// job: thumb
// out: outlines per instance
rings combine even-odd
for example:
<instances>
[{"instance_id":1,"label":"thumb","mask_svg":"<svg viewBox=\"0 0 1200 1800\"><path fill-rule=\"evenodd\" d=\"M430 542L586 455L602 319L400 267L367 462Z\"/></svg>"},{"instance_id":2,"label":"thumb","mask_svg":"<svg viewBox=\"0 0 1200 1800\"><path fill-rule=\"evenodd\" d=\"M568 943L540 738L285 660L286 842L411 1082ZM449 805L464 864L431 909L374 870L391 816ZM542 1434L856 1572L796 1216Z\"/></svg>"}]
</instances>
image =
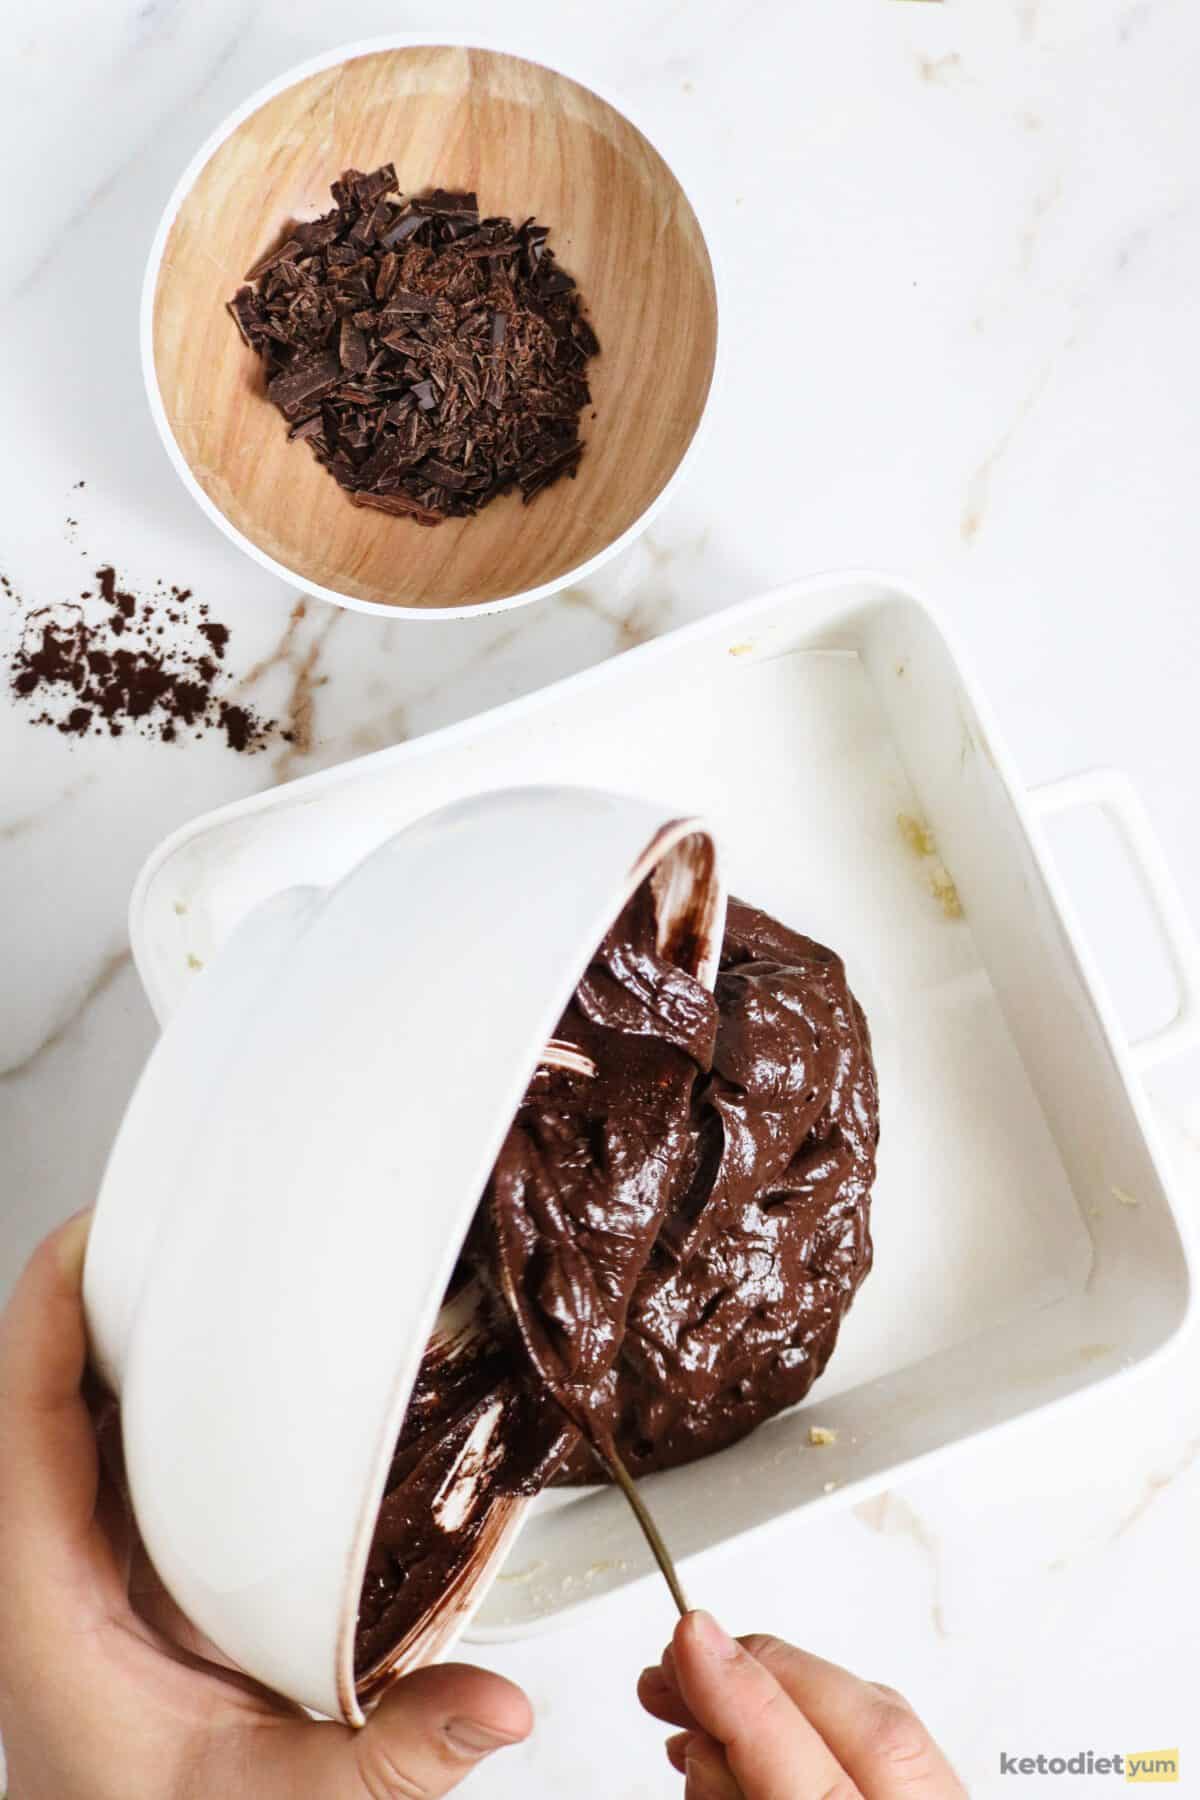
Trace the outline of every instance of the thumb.
<instances>
[{"instance_id":1,"label":"thumb","mask_svg":"<svg viewBox=\"0 0 1200 1800\"><path fill-rule=\"evenodd\" d=\"M494 1751L525 1739L533 1726L531 1703L520 1689L500 1676L468 1666L451 1664L419 1670L397 1683L385 1696L365 1730L356 1736L353 1746L361 1782L370 1800L408 1800L409 1795L440 1796L453 1789L476 1764Z\"/></svg>"},{"instance_id":2,"label":"thumb","mask_svg":"<svg viewBox=\"0 0 1200 1800\"><path fill-rule=\"evenodd\" d=\"M401 1679L386 1693L365 1729L355 1733L342 1726L290 1723L272 1734L270 1769L257 1772L264 1778L254 1789L255 1795L321 1795L322 1800L436 1800L453 1790L490 1752L523 1741L533 1727L532 1709L524 1693L505 1678L470 1666L452 1664L421 1669Z\"/></svg>"}]
</instances>

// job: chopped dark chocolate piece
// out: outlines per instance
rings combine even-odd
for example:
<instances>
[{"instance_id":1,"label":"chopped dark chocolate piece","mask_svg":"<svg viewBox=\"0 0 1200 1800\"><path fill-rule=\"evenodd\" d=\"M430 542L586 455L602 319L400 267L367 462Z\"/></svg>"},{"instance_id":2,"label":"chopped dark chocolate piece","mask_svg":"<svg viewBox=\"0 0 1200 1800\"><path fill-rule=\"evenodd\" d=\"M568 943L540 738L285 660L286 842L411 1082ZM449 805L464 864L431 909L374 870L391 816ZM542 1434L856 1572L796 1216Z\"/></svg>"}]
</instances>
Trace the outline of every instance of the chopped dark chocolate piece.
<instances>
[{"instance_id":1,"label":"chopped dark chocolate piece","mask_svg":"<svg viewBox=\"0 0 1200 1800\"><path fill-rule=\"evenodd\" d=\"M539 264L540 279L538 283L539 291L543 294L560 294L575 287L574 279L564 271L555 267L548 267L545 261Z\"/></svg>"},{"instance_id":2,"label":"chopped dark chocolate piece","mask_svg":"<svg viewBox=\"0 0 1200 1800\"><path fill-rule=\"evenodd\" d=\"M577 444L520 475L520 481L523 503L528 504L543 489L564 474L574 477L582 451L582 446Z\"/></svg>"},{"instance_id":3,"label":"chopped dark chocolate piece","mask_svg":"<svg viewBox=\"0 0 1200 1800\"><path fill-rule=\"evenodd\" d=\"M388 478L398 472L402 464L411 460L397 435L390 433L381 437L372 454L361 470L361 478L364 489L377 491L387 484Z\"/></svg>"},{"instance_id":4,"label":"chopped dark chocolate piece","mask_svg":"<svg viewBox=\"0 0 1200 1800\"><path fill-rule=\"evenodd\" d=\"M339 352L341 366L349 372L360 374L364 372L370 359L365 338L362 331L354 321L349 318L343 318L340 327Z\"/></svg>"},{"instance_id":5,"label":"chopped dark chocolate piece","mask_svg":"<svg viewBox=\"0 0 1200 1800\"><path fill-rule=\"evenodd\" d=\"M404 242L422 228L426 221L426 216L421 212L410 210L402 215L381 234L379 241L384 250L392 250L396 245Z\"/></svg>"},{"instance_id":6,"label":"chopped dark chocolate piece","mask_svg":"<svg viewBox=\"0 0 1200 1800\"><path fill-rule=\"evenodd\" d=\"M582 454L578 417L591 398L584 370L600 347L571 278L547 248L548 228L531 219L481 218L476 194L441 189L400 198L391 164L369 173L348 169L333 186L334 209L318 219L292 224L228 303L238 331L264 363L267 395L355 503L426 525L468 515L516 487L526 504L559 477L574 477Z\"/></svg>"},{"instance_id":7,"label":"chopped dark chocolate piece","mask_svg":"<svg viewBox=\"0 0 1200 1800\"><path fill-rule=\"evenodd\" d=\"M263 314L257 298L252 288L245 286L227 304L227 309L233 317L244 342L250 347L256 347L261 341L263 333Z\"/></svg>"},{"instance_id":8,"label":"chopped dark chocolate piece","mask_svg":"<svg viewBox=\"0 0 1200 1800\"><path fill-rule=\"evenodd\" d=\"M399 269L399 258L390 249L384 256L378 267L375 286L375 299L380 302L386 301L398 277Z\"/></svg>"},{"instance_id":9,"label":"chopped dark chocolate piece","mask_svg":"<svg viewBox=\"0 0 1200 1800\"><path fill-rule=\"evenodd\" d=\"M280 247L266 254L248 270L244 279L248 282L253 282L283 263L294 259L301 251L303 247L300 241L290 236Z\"/></svg>"},{"instance_id":10,"label":"chopped dark chocolate piece","mask_svg":"<svg viewBox=\"0 0 1200 1800\"><path fill-rule=\"evenodd\" d=\"M483 244L462 245L462 256L471 259L482 257L506 257L514 254L521 248L519 243L515 238L502 242L487 241Z\"/></svg>"},{"instance_id":11,"label":"chopped dark chocolate piece","mask_svg":"<svg viewBox=\"0 0 1200 1800\"><path fill-rule=\"evenodd\" d=\"M399 492L361 492L353 495L354 503L360 506L368 507L391 513L410 516L418 523L431 526L441 523L446 515L435 510L423 507L405 493Z\"/></svg>"},{"instance_id":12,"label":"chopped dark chocolate piece","mask_svg":"<svg viewBox=\"0 0 1200 1800\"><path fill-rule=\"evenodd\" d=\"M398 185L394 164L388 163L381 166L370 174L357 177L355 185L355 196L359 207L369 206L372 201L387 193L396 191Z\"/></svg>"},{"instance_id":13,"label":"chopped dark chocolate piece","mask_svg":"<svg viewBox=\"0 0 1200 1800\"><path fill-rule=\"evenodd\" d=\"M419 471L420 475L439 486L452 490L459 490L474 485L472 478L435 459L429 458L422 463Z\"/></svg>"},{"instance_id":14,"label":"chopped dark chocolate piece","mask_svg":"<svg viewBox=\"0 0 1200 1800\"><path fill-rule=\"evenodd\" d=\"M323 350L303 360L293 361L268 383L268 396L286 416L293 419L304 415L311 403L317 402L337 385L341 370L338 356L330 350Z\"/></svg>"},{"instance_id":15,"label":"chopped dark chocolate piece","mask_svg":"<svg viewBox=\"0 0 1200 1800\"><path fill-rule=\"evenodd\" d=\"M364 210L370 210L381 195L396 189L397 183L394 166L390 162L367 174L352 169L344 172L340 180L332 184L332 195L339 210L356 214Z\"/></svg>"},{"instance_id":16,"label":"chopped dark chocolate piece","mask_svg":"<svg viewBox=\"0 0 1200 1800\"><path fill-rule=\"evenodd\" d=\"M402 323L405 315L425 315L439 312L444 304L436 295L411 292L396 288L390 294L380 322L390 327Z\"/></svg>"},{"instance_id":17,"label":"chopped dark chocolate piece","mask_svg":"<svg viewBox=\"0 0 1200 1800\"><path fill-rule=\"evenodd\" d=\"M411 202L417 211L433 216L467 217L478 224L478 207L477 196L473 193L458 193L448 192L439 188L430 195L416 198Z\"/></svg>"},{"instance_id":18,"label":"chopped dark chocolate piece","mask_svg":"<svg viewBox=\"0 0 1200 1800\"><path fill-rule=\"evenodd\" d=\"M314 221L294 223L288 235L299 242L302 249L312 250L332 243L344 227L344 220L339 210L335 209Z\"/></svg>"}]
</instances>

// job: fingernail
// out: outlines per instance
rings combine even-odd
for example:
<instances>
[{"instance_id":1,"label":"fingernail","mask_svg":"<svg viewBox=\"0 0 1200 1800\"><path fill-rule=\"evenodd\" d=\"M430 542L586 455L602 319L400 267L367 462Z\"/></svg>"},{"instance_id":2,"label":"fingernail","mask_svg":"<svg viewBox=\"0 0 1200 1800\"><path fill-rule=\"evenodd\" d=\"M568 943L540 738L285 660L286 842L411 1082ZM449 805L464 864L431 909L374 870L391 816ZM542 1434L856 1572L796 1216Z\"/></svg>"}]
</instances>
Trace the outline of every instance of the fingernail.
<instances>
[{"instance_id":1,"label":"fingernail","mask_svg":"<svg viewBox=\"0 0 1200 1800\"><path fill-rule=\"evenodd\" d=\"M456 1752L466 1757L477 1759L503 1747L512 1745L517 1739L469 1719L456 1718L448 1722L444 1729L445 1737Z\"/></svg>"},{"instance_id":2,"label":"fingernail","mask_svg":"<svg viewBox=\"0 0 1200 1800\"><path fill-rule=\"evenodd\" d=\"M60 1229L58 1243L59 1265L65 1275L74 1278L81 1273L94 1210L89 1207L71 1216Z\"/></svg>"},{"instance_id":3,"label":"fingernail","mask_svg":"<svg viewBox=\"0 0 1200 1800\"><path fill-rule=\"evenodd\" d=\"M683 1772L685 1777L687 1800L726 1800L730 1792L741 1793L741 1789L732 1786L731 1779L723 1766L714 1767L702 1737L693 1741L686 1754Z\"/></svg>"},{"instance_id":4,"label":"fingernail","mask_svg":"<svg viewBox=\"0 0 1200 1800\"><path fill-rule=\"evenodd\" d=\"M738 1646L710 1613L698 1609L690 1615L700 1646L704 1652L722 1661L733 1661L738 1655Z\"/></svg>"},{"instance_id":5,"label":"fingernail","mask_svg":"<svg viewBox=\"0 0 1200 1800\"><path fill-rule=\"evenodd\" d=\"M688 1732L681 1732L667 1739L664 1747L667 1758L679 1774L686 1774L687 1756L692 1734Z\"/></svg>"}]
</instances>

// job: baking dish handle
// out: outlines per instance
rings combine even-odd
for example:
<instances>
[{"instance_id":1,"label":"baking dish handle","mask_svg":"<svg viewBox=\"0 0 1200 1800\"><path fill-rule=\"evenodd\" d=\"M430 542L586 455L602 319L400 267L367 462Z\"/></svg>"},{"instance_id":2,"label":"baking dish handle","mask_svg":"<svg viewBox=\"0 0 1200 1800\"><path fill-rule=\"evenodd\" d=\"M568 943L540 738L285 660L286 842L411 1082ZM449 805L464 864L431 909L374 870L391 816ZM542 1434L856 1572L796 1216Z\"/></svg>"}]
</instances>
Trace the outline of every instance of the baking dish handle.
<instances>
[{"instance_id":1,"label":"baking dish handle","mask_svg":"<svg viewBox=\"0 0 1200 1800\"><path fill-rule=\"evenodd\" d=\"M1153 826L1135 786L1123 771L1100 768L1052 781L1029 790L1029 799L1036 816L1043 820L1078 807L1097 807L1109 818L1135 868L1161 934L1178 987L1178 1008L1170 1021L1129 1046L1136 1066L1144 1072L1170 1057L1200 1046L1200 943Z\"/></svg>"}]
</instances>

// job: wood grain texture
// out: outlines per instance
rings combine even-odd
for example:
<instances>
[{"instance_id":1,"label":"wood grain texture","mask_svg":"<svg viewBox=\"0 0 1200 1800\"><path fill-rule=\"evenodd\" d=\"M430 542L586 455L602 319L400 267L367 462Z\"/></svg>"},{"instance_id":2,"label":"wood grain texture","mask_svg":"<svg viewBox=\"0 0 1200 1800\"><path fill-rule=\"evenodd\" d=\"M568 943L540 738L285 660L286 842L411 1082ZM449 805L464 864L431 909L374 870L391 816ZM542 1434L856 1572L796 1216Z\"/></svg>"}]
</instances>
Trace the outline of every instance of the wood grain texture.
<instances>
[{"instance_id":1,"label":"wood grain texture","mask_svg":"<svg viewBox=\"0 0 1200 1800\"><path fill-rule=\"evenodd\" d=\"M406 607L488 603L561 579L607 547L633 525L671 478L700 422L712 378L718 325L713 273L698 222L676 178L640 132L598 96L562 75L512 56L457 47L404 47L365 55L296 83L243 121L213 154L182 204L168 238L153 298L153 342L156 373L168 424L194 476L233 526L297 577L360 600ZM576 481L562 481L525 508L517 493L498 499L476 517L429 528L356 507L301 443L288 442L286 422L265 397L261 363L243 343L225 307L247 271L293 218L311 218L328 209L330 183L348 166L366 169L394 161L402 193L441 187L477 190L483 212L546 222L558 261L577 279L603 351L589 366L596 418L582 417L585 452Z\"/></svg>"}]
</instances>

